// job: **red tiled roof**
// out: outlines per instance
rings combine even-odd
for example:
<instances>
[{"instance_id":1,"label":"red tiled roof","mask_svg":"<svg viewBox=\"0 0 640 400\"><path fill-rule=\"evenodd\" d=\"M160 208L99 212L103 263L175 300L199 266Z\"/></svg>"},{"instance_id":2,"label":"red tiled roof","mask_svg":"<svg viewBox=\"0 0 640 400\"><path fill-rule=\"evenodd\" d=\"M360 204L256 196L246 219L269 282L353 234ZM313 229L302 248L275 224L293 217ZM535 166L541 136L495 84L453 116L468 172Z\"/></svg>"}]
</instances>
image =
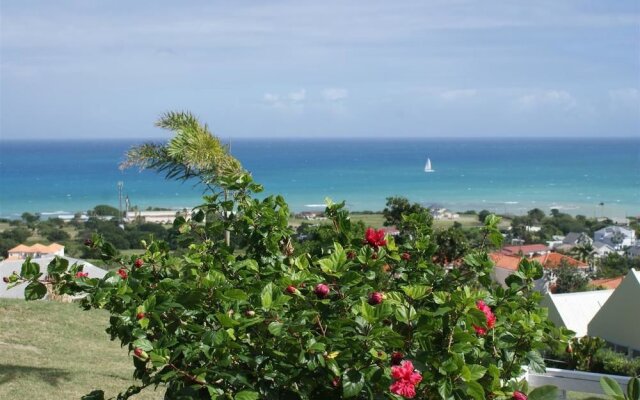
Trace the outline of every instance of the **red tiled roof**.
<instances>
[{"instance_id":1,"label":"red tiled roof","mask_svg":"<svg viewBox=\"0 0 640 400\"><path fill-rule=\"evenodd\" d=\"M569 264L581 268L588 268L587 264L568 256L563 255L559 253L552 252L547 254L528 258L530 260L538 261L547 269L553 269L559 267L563 259ZM499 252L494 252L489 255L496 267L516 271L520 262L522 257L513 255L509 255Z\"/></svg>"},{"instance_id":2,"label":"red tiled roof","mask_svg":"<svg viewBox=\"0 0 640 400\"><path fill-rule=\"evenodd\" d=\"M64 248L65 247L57 243L53 243L50 245L44 245L37 243L31 246L28 246L21 244L9 250L8 249L8 253L20 252L21 253L54 253Z\"/></svg>"},{"instance_id":3,"label":"red tiled roof","mask_svg":"<svg viewBox=\"0 0 640 400\"><path fill-rule=\"evenodd\" d=\"M590 283L591 286L597 287L601 286L606 288L609 289L615 289L619 286L622 281L624 277L625 276L619 276L621 277L592 280Z\"/></svg>"},{"instance_id":4,"label":"red tiled roof","mask_svg":"<svg viewBox=\"0 0 640 400\"><path fill-rule=\"evenodd\" d=\"M510 246L506 246L502 248L501 252L507 255L517 255L521 253L524 254L535 253L548 252L549 250L548 246L541 244L531 244L533 245Z\"/></svg>"}]
</instances>

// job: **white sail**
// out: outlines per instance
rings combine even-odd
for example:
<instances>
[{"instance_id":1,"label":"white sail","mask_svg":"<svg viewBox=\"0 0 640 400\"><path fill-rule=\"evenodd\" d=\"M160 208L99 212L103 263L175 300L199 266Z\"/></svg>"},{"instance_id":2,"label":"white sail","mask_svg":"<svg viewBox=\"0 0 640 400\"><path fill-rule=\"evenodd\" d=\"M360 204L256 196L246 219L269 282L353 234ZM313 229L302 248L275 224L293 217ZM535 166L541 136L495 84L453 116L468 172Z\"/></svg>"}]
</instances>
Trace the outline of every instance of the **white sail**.
<instances>
[{"instance_id":1,"label":"white sail","mask_svg":"<svg viewBox=\"0 0 640 400\"><path fill-rule=\"evenodd\" d=\"M425 172L432 172L436 171L432 168L431 161L428 157L425 167Z\"/></svg>"}]
</instances>

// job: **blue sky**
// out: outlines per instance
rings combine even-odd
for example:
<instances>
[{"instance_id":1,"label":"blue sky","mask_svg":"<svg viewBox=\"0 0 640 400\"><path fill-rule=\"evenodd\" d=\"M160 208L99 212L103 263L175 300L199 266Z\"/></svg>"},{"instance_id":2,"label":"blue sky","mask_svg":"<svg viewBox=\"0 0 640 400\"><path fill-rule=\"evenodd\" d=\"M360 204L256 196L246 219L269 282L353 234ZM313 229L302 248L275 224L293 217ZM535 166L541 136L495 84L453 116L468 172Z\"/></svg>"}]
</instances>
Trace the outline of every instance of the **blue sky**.
<instances>
[{"instance_id":1,"label":"blue sky","mask_svg":"<svg viewBox=\"0 0 640 400\"><path fill-rule=\"evenodd\" d=\"M152 125L163 110L188 109L200 116L222 137L403 137L560 136L583 137L638 136L640 132L640 1L420 1L207 1L54 1L4 0L1 9L0 137L5 138L162 138L167 136Z\"/></svg>"}]
</instances>

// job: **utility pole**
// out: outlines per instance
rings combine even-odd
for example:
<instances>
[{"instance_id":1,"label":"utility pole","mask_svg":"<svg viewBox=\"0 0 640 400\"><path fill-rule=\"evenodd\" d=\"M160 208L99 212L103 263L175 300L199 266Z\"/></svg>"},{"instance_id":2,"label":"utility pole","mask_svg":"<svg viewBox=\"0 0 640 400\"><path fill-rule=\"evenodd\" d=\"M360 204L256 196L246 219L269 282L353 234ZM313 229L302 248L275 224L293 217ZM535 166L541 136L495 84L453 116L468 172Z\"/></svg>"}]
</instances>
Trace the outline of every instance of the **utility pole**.
<instances>
[{"instance_id":1,"label":"utility pole","mask_svg":"<svg viewBox=\"0 0 640 400\"><path fill-rule=\"evenodd\" d=\"M123 229L124 229L124 226L122 214L122 197L123 183L122 181L118 181L117 185L118 189L119 205L119 227Z\"/></svg>"}]
</instances>

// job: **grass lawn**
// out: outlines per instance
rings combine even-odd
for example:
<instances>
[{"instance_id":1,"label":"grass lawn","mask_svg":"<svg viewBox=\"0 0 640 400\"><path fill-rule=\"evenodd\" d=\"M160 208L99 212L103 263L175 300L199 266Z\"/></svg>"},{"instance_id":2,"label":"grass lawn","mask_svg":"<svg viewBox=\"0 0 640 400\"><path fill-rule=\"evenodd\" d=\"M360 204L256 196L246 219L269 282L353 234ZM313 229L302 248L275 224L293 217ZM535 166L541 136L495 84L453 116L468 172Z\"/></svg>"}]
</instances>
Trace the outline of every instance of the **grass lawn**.
<instances>
[{"instance_id":1,"label":"grass lawn","mask_svg":"<svg viewBox=\"0 0 640 400\"><path fill-rule=\"evenodd\" d=\"M108 323L108 313L99 310L83 311L77 305L41 301L33 302L0 299L0 393L0 399L77 399L95 389L104 389L107 398L115 395L134 383L132 377L133 368L131 359L126 350L116 342L111 342L104 330ZM160 390L155 392L151 387L133 398L143 400L162 399L164 394Z\"/></svg>"}]
</instances>

